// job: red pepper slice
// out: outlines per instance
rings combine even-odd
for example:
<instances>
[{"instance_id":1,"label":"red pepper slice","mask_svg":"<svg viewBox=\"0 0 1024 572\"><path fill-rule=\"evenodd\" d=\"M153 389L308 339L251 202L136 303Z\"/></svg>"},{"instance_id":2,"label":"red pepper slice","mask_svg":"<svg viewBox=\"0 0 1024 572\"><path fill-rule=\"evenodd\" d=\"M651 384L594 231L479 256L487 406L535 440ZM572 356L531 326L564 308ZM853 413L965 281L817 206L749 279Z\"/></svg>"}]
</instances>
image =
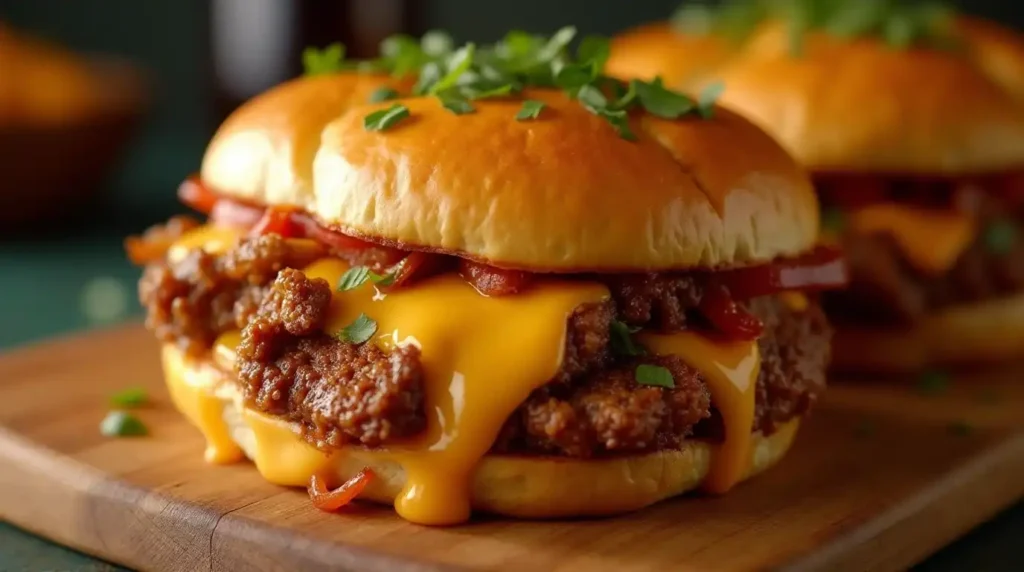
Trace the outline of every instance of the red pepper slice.
<instances>
[{"instance_id":1,"label":"red pepper slice","mask_svg":"<svg viewBox=\"0 0 1024 572\"><path fill-rule=\"evenodd\" d=\"M840 249L829 247L819 247L808 255L799 258L778 260L768 264L722 271L715 274L715 279L728 289L733 298L741 300L788 290L810 291L842 287L849 282L848 267Z\"/></svg>"},{"instance_id":2,"label":"red pepper slice","mask_svg":"<svg viewBox=\"0 0 1024 572\"><path fill-rule=\"evenodd\" d=\"M186 179L179 187L177 191L177 195L180 201L191 208L204 214L210 214L217 202L222 200L212 192L195 176Z\"/></svg>"},{"instance_id":3,"label":"red pepper slice","mask_svg":"<svg viewBox=\"0 0 1024 572\"><path fill-rule=\"evenodd\" d=\"M263 214L256 224L251 227L250 233L256 236L266 234L277 234L285 238L291 238L302 237L304 234L302 228L293 221L293 211L284 209L268 208Z\"/></svg>"},{"instance_id":4,"label":"red pepper slice","mask_svg":"<svg viewBox=\"0 0 1024 572\"><path fill-rule=\"evenodd\" d=\"M344 507L357 497L375 476L371 469L365 468L339 487L329 491L324 480L316 474L312 475L307 491L314 506L323 511L332 512Z\"/></svg>"}]
</instances>

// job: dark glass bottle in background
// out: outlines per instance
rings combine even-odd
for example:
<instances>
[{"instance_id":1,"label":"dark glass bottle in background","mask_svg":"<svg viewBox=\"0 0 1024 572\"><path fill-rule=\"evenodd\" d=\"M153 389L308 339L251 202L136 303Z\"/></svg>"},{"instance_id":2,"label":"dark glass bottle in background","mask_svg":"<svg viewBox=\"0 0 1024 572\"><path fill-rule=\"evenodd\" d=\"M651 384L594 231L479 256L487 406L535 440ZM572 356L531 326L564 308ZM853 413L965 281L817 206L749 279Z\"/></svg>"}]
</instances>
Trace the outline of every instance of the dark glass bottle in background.
<instances>
[{"instance_id":1,"label":"dark glass bottle in background","mask_svg":"<svg viewBox=\"0 0 1024 572\"><path fill-rule=\"evenodd\" d=\"M241 103L266 89L302 73L301 54L306 46L321 46L340 41L346 45L348 57L374 57L381 39L395 33L420 34L420 12L423 0L210 0L210 62L213 90L214 120L218 123Z\"/></svg>"}]
</instances>

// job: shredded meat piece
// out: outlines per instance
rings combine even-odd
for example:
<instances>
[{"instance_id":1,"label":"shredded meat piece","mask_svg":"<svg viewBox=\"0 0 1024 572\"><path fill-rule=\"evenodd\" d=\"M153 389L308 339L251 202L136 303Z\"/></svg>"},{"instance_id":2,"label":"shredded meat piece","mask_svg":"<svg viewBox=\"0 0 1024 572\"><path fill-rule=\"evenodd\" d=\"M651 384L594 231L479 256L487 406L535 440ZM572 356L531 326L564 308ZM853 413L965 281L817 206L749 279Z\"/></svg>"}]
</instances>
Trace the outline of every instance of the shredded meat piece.
<instances>
[{"instance_id":1,"label":"shredded meat piece","mask_svg":"<svg viewBox=\"0 0 1024 572\"><path fill-rule=\"evenodd\" d=\"M668 331L686 330L690 321L695 319L702 325L701 319L694 311L699 305L703 295L704 287L702 278L694 275L668 274L644 274L642 275L611 275L599 277L609 288L616 303L621 320L632 326L639 327L646 327Z\"/></svg>"},{"instance_id":2,"label":"shredded meat piece","mask_svg":"<svg viewBox=\"0 0 1024 572\"><path fill-rule=\"evenodd\" d=\"M331 286L322 279L309 279L298 270L286 269L280 272L256 313L244 328L236 362L236 372L248 404L255 409L302 423L307 440L319 447L339 447L355 441L370 446L417 433L426 426L423 411L422 371L417 348L406 345L385 353L373 344L353 345L322 333L331 300Z\"/></svg>"}]
</instances>

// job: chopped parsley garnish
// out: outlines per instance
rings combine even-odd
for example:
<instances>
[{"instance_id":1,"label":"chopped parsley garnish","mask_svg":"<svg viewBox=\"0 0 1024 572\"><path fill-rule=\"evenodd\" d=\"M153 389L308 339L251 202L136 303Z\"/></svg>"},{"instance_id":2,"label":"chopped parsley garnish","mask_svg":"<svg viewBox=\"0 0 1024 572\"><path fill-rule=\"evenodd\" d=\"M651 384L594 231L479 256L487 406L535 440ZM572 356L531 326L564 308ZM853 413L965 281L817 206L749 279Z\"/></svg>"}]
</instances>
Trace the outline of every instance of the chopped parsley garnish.
<instances>
[{"instance_id":1,"label":"chopped parsley garnish","mask_svg":"<svg viewBox=\"0 0 1024 572\"><path fill-rule=\"evenodd\" d=\"M610 342L613 353L618 356L629 357L644 355L644 349L635 342L632 335L637 332L640 328L631 328L625 323L617 320L613 320L610 325Z\"/></svg>"},{"instance_id":2,"label":"chopped parsley garnish","mask_svg":"<svg viewBox=\"0 0 1024 572\"><path fill-rule=\"evenodd\" d=\"M965 421L954 421L948 425L947 430L953 435L961 437L969 436L974 433L974 427Z\"/></svg>"},{"instance_id":3,"label":"chopped parsley garnish","mask_svg":"<svg viewBox=\"0 0 1024 572\"><path fill-rule=\"evenodd\" d=\"M147 392L141 388L136 387L122 390L111 396L110 401L111 405L115 407L126 408L138 407L145 404L148 399Z\"/></svg>"},{"instance_id":4,"label":"chopped parsley garnish","mask_svg":"<svg viewBox=\"0 0 1024 572\"><path fill-rule=\"evenodd\" d=\"M986 246L991 252L998 254L1006 254L1011 252L1017 240L1017 230L1015 225L1011 222L1003 220L999 220L992 223L987 227L984 233L983 239Z\"/></svg>"},{"instance_id":5,"label":"chopped parsley garnish","mask_svg":"<svg viewBox=\"0 0 1024 572\"><path fill-rule=\"evenodd\" d=\"M646 364L637 365L635 372L635 378L638 383L645 385L656 386L666 388L674 388L675 386L673 375L668 369L664 367Z\"/></svg>"},{"instance_id":6,"label":"chopped parsley garnish","mask_svg":"<svg viewBox=\"0 0 1024 572\"><path fill-rule=\"evenodd\" d=\"M140 420L128 413L123 411L111 411L102 421L100 425L100 431L102 435L109 437L118 437L143 436L148 434L148 429Z\"/></svg>"},{"instance_id":7,"label":"chopped parsley garnish","mask_svg":"<svg viewBox=\"0 0 1024 572\"><path fill-rule=\"evenodd\" d=\"M715 82L703 88L699 95L697 104L699 114L706 119L712 119L714 112L715 104L725 90L725 85L721 82Z\"/></svg>"},{"instance_id":8,"label":"chopped parsley garnish","mask_svg":"<svg viewBox=\"0 0 1024 572\"><path fill-rule=\"evenodd\" d=\"M401 104L397 103L386 109L379 110L368 115L364 119L364 129L371 131L382 131L392 127L401 121L409 117L410 114L408 108Z\"/></svg>"},{"instance_id":9,"label":"chopped parsley garnish","mask_svg":"<svg viewBox=\"0 0 1024 572\"><path fill-rule=\"evenodd\" d=\"M659 117L675 119L685 116L710 118L720 87L708 90L696 100L665 87L660 80L624 82L603 74L610 52L609 39L591 35L582 39L574 52L568 48L576 37L576 28L563 27L548 39L514 30L497 43L478 46L470 42L456 49L450 37L440 32L430 32L419 41L404 35L389 36L381 45L379 59L359 62L344 61L344 48L338 43L323 50L309 49L304 55L308 73L324 73L346 69L389 74L396 76L415 75L414 95L435 95L444 108L458 115L473 113L475 100L519 95L527 87L559 88L595 115L607 121L622 138L636 140L628 121L629 112L638 106ZM390 108L373 112L363 120L366 130L383 131L409 117L409 109L397 103ZM538 118L545 105L539 101L526 100L515 117L520 121ZM386 101L402 95L389 88L380 88L372 94L371 102Z\"/></svg>"},{"instance_id":10,"label":"chopped parsley garnish","mask_svg":"<svg viewBox=\"0 0 1024 572\"><path fill-rule=\"evenodd\" d=\"M950 375L946 372L936 370L932 370L922 374L917 384L917 389L920 394L928 396L936 396L944 393L948 390L950 383Z\"/></svg>"},{"instance_id":11,"label":"chopped parsley garnish","mask_svg":"<svg viewBox=\"0 0 1024 572\"><path fill-rule=\"evenodd\" d=\"M366 266L357 266L348 269L341 277L337 286L337 291L348 291L358 288L369 281L378 286L386 287L392 285L396 279L397 275L397 271L393 271L383 275L375 273Z\"/></svg>"},{"instance_id":12,"label":"chopped parsley garnish","mask_svg":"<svg viewBox=\"0 0 1024 572\"><path fill-rule=\"evenodd\" d=\"M380 87L370 94L369 101L371 103L378 103L398 98L399 94L395 89L388 87Z\"/></svg>"},{"instance_id":13,"label":"chopped parsley garnish","mask_svg":"<svg viewBox=\"0 0 1024 572\"><path fill-rule=\"evenodd\" d=\"M334 43L322 49L312 47L308 47L303 51L302 58L304 69L306 75L318 75L334 73L345 69L344 63L345 47L342 43Z\"/></svg>"},{"instance_id":14,"label":"chopped parsley garnish","mask_svg":"<svg viewBox=\"0 0 1024 572\"><path fill-rule=\"evenodd\" d=\"M803 51L803 38L808 32L819 30L836 37L850 39L869 36L878 38L894 49L904 49L916 46L944 49L954 46L950 23L952 12L945 2L935 1L878 0L736 0L718 3L689 2L678 10L672 19L673 27L681 33L693 35L718 35L740 43L748 40L761 23L768 19L781 19L789 29L791 54L798 57Z\"/></svg>"},{"instance_id":15,"label":"chopped parsley garnish","mask_svg":"<svg viewBox=\"0 0 1024 572\"><path fill-rule=\"evenodd\" d=\"M472 113L476 110L475 109L468 99L457 95L449 95L445 96L441 96L440 98L442 106L449 111L457 115Z\"/></svg>"},{"instance_id":16,"label":"chopped parsley garnish","mask_svg":"<svg viewBox=\"0 0 1024 572\"><path fill-rule=\"evenodd\" d=\"M533 100L525 100L515 117L516 120L521 121L536 119L538 118L541 112L546 106L544 102Z\"/></svg>"},{"instance_id":17,"label":"chopped parsley garnish","mask_svg":"<svg viewBox=\"0 0 1024 572\"><path fill-rule=\"evenodd\" d=\"M362 344L371 338L377 330L377 323L363 312L351 323L338 332L337 337L340 341L355 344Z\"/></svg>"}]
</instances>

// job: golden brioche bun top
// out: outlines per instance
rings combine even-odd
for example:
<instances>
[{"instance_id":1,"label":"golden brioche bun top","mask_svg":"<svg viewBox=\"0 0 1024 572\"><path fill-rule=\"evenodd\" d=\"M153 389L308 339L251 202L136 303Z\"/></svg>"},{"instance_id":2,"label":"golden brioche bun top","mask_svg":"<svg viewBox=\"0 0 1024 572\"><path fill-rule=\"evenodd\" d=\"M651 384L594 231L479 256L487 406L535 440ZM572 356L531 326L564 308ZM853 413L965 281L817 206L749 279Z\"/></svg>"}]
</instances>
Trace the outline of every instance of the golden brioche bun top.
<instances>
[{"instance_id":1,"label":"golden brioche bun top","mask_svg":"<svg viewBox=\"0 0 1024 572\"><path fill-rule=\"evenodd\" d=\"M298 207L345 233L405 248L447 252L505 267L558 272L593 270L629 271L748 264L801 253L814 245L818 229L818 206L807 175L775 141L741 117L720 109L710 121L694 117L671 121L635 112L629 121L639 140L623 140L610 124L556 90L535 90L522 95L547 104L538 120L516 121L523 98L475 101L476 112L458 116L443 108L435 97L402 99L412 116L384 132L366 130L364 117L395 102L359 105L382 80L351 75L303 78L251 101L234 114L217 133L203 162L202 177L215 191L254 203Z\"/></svg>"},{"instance_id":2,"label":"golden brioche bun top","mask_svg":"<svg viewBox=\"0 0 1024 572\"><path fill-rule=\"evenodd\" d=\"M384 86L406 91L411 85L410 81L369 74L333 74L303 77L280 85L248 101L227 118L208 145L201 168L201 179L218 193L242 197L258 198L268 204L302 204L305 198L313 196L312 179L312 161L320 145L319 136L325 125L352 107L365 104L375 90Z\"/></svg>"},{"instance_id":3,"label":"golden brioche bun top","mask_svg":"<svg viewBox=\"0 0 1024 572\"><path fill-rule=\"evenodd\" d=\"M686 89L707 78L742 46L738 43L716 34L688 35L678 33L667 23L653 23L631 29L613 39L611 45L611 55L606 65L606 73L619 78L650 80L657 76L661 76L666 86L682 89Z\"/></svg>"},{"instance_id":4,"label":"golden brioche bun top","mask_svg":"<svg viewBox=\"0 0 1024 572\"><path fill-rule=\"evenodd\" d=\"M989 79L967 55L948 50L928 49L895 49L874 38L844 40L818 32L805 35L802 54L793 56L789 34L781 24L764 29L747 44L746 54L736 57L715 75L727 85L720 102L744 114L776 136L804 165L815 171L850 171L951 174L993 171L1024 166L1024 116L1009 94Z\"/></svg>"},{"instance_id":5,"label":"golden brioche bun top","mask_svg":"<svg viewBox=\"0 0 1024 572\"><path fill-rule=\"evenodd\" d=\"M955 32L961 37L972 56L986 73L1014 96L1019 102L1024 103L1024 34L1015 31L983 19L961 16L954 21Z\"/></svg>"},{"instance_id":6,"label":"golden brioche bun top","mask_svg":"<svg viewBox=\"0 0 1024 572\"><path fill-rule=\"evenodd\" d=\"M742 47L718 59L696 50L682 49L689 41L709 42L707 36L689 37L666 26L641 28L643 41L635 39L637 32L628 33L613 45L615 72L625 76L686 75L699 64L704 82L723 81L727 89L719 102L740 112L775 136L797 159L812 170L953 174L994 171L1024 166L1024 115L1008 89L1020 96L1024 90L1024 48L1015 34L972 19L956 19L953 30L967 44L963 50L895 49L874 38L847 40L817 32L805 35L802 53L794 56L788 26L778 21L762 23ZM722 65L710 71L703 64L714 60Z\"/></svg>"}]
</instances>

